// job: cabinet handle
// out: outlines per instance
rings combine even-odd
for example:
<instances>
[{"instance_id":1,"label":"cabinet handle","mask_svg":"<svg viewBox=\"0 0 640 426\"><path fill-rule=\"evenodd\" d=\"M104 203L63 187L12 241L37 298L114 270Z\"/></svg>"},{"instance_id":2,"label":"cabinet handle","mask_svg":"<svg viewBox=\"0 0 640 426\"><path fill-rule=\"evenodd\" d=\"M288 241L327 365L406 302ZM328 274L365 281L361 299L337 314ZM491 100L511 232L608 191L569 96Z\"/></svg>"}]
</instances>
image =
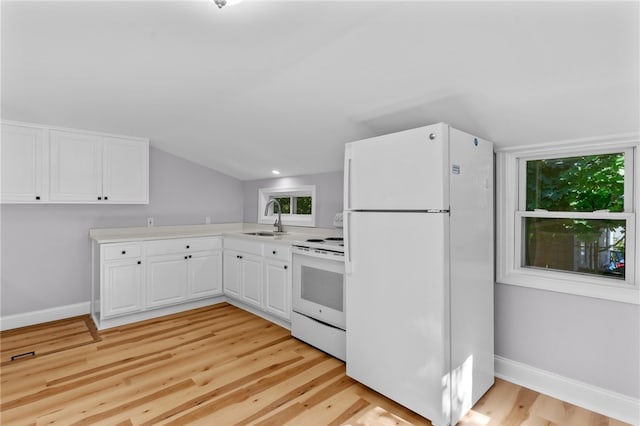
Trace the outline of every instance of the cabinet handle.
<instances>
[{"instance_id":1,"label":"cabinet handle","mask_svg":"<svg viewBox=\"0 0 640 426\"><path fill-rule=\"evenodd\" d=\"M104 200L108 200L108 196L106 196L105 195Z\"/></svg>"},{"instance_id":2,"label":"cabinet handle","mask_svg":"<svg viewBox=\"0 0 640 426\"><path fill-rule=\"evenodd\" d=\"M185 256L184 258L185 260L188 259L188 256Z\"/></svg>"},{"instance_id":3,"label":"cabinet handle","mask_svg":"<svg viewBox=\"0 0 640 426\"><path fill-rule=\"evenodd\" d=\"M123 255L127 254L126 253L126 251L124 250L120 253Z\"/></svg>"},{"instance_id":4,"label":"cabinet handle","mask_svg":"<svg viewBox=\"0 0 640 426\"><path fill-rule=\"evenodd\" d=\"M141 261L137 261L137 264L140 265L141 263Z\"/></svg>"},{"instance_id":5,"label":"cabinet handle","mask_svg":"<svg viewBox=\"0 0 640 426\"><path fill-rule=\"evenodd\" d=\"M276 251L274 249L272 252L273 255L276 255Z\"/></svg>"},{"instance_id":6,"label":"cabinet handle","mask_svg":"<svg viewBox=\"0 0 640 426\"><path fill-rule=\"evenodd\" d=\"M40 196L36 196L35 198L36 200L40 200Z\"/></svg>"},{"instance_id":7,"label":"cabinet handle","mask_svg":"<svg viewBox=\"0 0 640 426\"><path fill-rule=\"evenodd\" d=\"M190 258L192 258L192 255L187 256Z\"/></svg>"},{"instance_id":8,"label":"cabinet handle","mask_svg":"<svg viewBox=\"0 0 640 426\"><path fill-rule=\"evenodd\" d=\"M98 196L97 198L98 200L102 200L102 197Z\"/></svg>"},{"instance_id":9,"label":"cabinet handle","mask_svg":"<svg viewBox=\"0 0 640 426\"><path fill-rule=\"evenodd\" d=\"M237 257L238 259L242 259L243 257L239 255Z\"/></svg>"},{"instance_id":10,"label":"cabinet handle","mask_svg":"<svg viewBox=\"0 0 640 426\"><path fill-rule=\"evenodd\" d=\"M191 247L188 245L185 247L188 249Z\"/></svg>"},{"instance_id":11,"label":"cabinet handle","mask_svg":"<svg viewBox=\"0 0 640 426\"><path fill-rule=\"evenodd\" d=\"M285 264L284 269L287 270L288 268L287 264L286 266Z\"/></svg>"}]
</instances>

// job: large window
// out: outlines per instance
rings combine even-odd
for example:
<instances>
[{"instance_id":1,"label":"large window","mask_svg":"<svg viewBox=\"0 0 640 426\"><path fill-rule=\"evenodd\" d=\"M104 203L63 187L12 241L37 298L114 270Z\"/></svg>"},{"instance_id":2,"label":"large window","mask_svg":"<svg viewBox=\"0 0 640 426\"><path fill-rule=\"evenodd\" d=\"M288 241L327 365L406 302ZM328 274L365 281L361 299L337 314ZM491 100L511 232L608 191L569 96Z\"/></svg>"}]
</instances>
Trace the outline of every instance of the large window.
<instances>
[{"instance_id":1,"label":"large window","mask_svg":"<svg viewBox=\"0 0 640 426\"><path fill-rule=\"evenodd\" d=\"M636 275L635 220L634 167L637 155L634 143L625 146L568 148L508 153L498 153L498 282L520 285L622 301L640 303Z\"/></svg>"},{"instance_id":2,"label":"large window","mask_svg":"<svg viewBox=\"0 0 640 426\"><path fill-rule=\"evenodd\" d=\"M281 188L264 188L259 190L258 201L258 217L260 223L273 223L276 219L278 214L278 210L275 203L269 203L270 200L277 200L282 209L281 213L282 223L287 225L304 226L315 226L315 186L309 185L309 186Z\"/></svg>"}]
</instances>

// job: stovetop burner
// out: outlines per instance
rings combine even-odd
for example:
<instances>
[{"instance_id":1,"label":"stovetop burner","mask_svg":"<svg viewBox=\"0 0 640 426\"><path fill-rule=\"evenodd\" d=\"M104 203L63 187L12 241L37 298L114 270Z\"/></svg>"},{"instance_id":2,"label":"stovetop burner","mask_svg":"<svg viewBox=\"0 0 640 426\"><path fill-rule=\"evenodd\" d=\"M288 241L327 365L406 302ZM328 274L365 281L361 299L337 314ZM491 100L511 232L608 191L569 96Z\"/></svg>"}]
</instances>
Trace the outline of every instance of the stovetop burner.
<instances>
[{"instance_id":1,"label":"stovetop burner","mask_svg":"<svg viewBox=\"0 0 640 426\"><path fill-rule=\"evenodd\" d=\"M303 241L294 241L293 244L294 246L302 248L307 248L316 249L333 252L343 253L344 249L343 237L331 237L321 238L317 237L315 238L310 238Z\"/></svg>"}]
</instances>

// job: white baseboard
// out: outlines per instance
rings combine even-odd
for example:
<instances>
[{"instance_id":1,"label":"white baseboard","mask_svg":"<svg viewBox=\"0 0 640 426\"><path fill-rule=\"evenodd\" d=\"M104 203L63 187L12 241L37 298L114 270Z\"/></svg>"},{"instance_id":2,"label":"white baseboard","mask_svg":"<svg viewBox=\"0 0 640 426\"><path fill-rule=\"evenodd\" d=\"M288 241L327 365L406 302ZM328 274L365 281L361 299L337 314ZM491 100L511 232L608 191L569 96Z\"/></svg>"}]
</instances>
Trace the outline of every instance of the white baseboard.
<instances>
[{"instance_id":1,"label":"white baseboard","mask_svg":"<svg viewBox=\"0 0 640 426\"><path fill-rule=\"evenodd\" d=\"M41 310L6 316L0 318L0 330L7 330L21 327L43 323L73 317L90 313L90 301L74 304Z\"/></svg>"},{"instance_id":2,"label":"white baseboard","mask_svg":"<svg viewBox=\"0 0 640 426\"><path fill-rule=\"evenodd\" d=\"M499 378L575 405L636 426L640 425L640 399L621 394L562 376L515 361L495 355L495 375Z\"/></svg>"}]
</instances>

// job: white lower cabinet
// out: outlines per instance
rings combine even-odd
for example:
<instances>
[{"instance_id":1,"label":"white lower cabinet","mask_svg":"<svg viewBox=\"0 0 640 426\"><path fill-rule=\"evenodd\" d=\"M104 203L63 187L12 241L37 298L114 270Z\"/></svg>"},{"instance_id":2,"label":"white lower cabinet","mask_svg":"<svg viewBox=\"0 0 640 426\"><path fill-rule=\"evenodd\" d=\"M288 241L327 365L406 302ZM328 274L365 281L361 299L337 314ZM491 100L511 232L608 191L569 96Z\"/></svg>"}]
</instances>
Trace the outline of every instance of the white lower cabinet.
<instances>
[{"instance_id":1,"label":"white lower cabinet","mask_svg":"<svg viewBox=\"0 0 640 426\"><path fill-rule=\"evenodd\" d=\"M225 295L237 298L241 298L241 264L238 252L230 251L225 249L223 255L223 286Z\"/></svg>"},{"instance_id":2,"label":"white lower cabinet","mask_svg":"<svg viewBox=\"0 0 640 426\"><path fill-rule=\"evenodd\" d=\"M94 284L92 288L92 314L99 328L128 323L125 316L130 315L131 321L155 317L158 309L170 308L177 313L183 304L185 309L192 309L195 303L222 295L222 237L199 237L122 243L94 244L94 272Z\"/></svg>"},{"instance_id":3,"label":"white lower cabinet","mask_svg":"<svg viewBox=\"0 0 640 426\"><path fill-rule=\"evenodd\" d=\"M291 270L289 262L266 260L265 263L264 285L265 295L265 309L269 312L285 319L290 320L291 314Z\"/></svg>"},{"instance_id":4,"label":"white lower cabinet","mask_svg":"<svg viewBox=\"0 0 640 426\"><path fill-rule=\"evenodd\" d=\"M291 248L286 242L280 243L263 242L242 238L224 237L224 251L221 237L200 237L196 238L174 238L161 240L131 241L116 243L94 243L93 254L92 314L99 329L115 326L206 305L209 300L222 301L218 297L224 295L257 313L263 312L267 318L289 322L291 317Z\"/></svg>"},{"instance_id":5,"label":"white lower cabinet","mask_svg":"<svg viewBox=\"0 0 640 426\"><path fill-rule=\"evenodd\" d=\"M261 257L253 255L246 254L241 256L242 296L242 300L250 304L260 307L262 306L262 273L263 261Z\"/></svg>"},{"instance_id":6,"label":"white lower cabinet","mask_svg":"<svg viewBox=\"0 0 640 426\"><path fill-rule=\"evenodd\" d=\"M103 298L104 306L102 313L104 317L110 317L132 313L139 312L143 310L142 277L142 267L140 258L108 261L104 263L104 277L103 288L104 294Z\"/></svg>"},{"instance_id":7,"label":"white lower cabinet","mask_svg":"<svg viewBox=\"0 0 640 426\"><path fill-rule=\"evenodd\" d=\"M214 296L222 294L222 250L213 250L215 251L200 252L194 253L189 260L189 267L188 294L190 299L203 297Z\"/></svg>"},{"instance_id":8,"label":"white lower cabinet","mask_svg":"<svg viewBox=\"0 0 640 426\"><path fill-rule=\"evenodd\" d=\"M225 250L224 257L224 291L226 295L233 297L253 306L262 307L262 257L254 254L229 250Z\"/></svg>"},{"instance_id":9,"label":"white lower cabinet","mask_svg":"<svg viewBox=\"0 0 640 426\"><path fill-rule=\"evenodd\" d=\"M180 303L186 299L187 295L188 263L188 256L180 254L169 254L171 255L151 256L147 258L146 267L147 271L146 288L146 307L150 308L164 306L170 304Z\"/></svg>"},{"instance_id":10,"label":"white lower cabinet","mask_svg":"<svg viewBox=\"0 0 640 426\"><path fill-rule=\"evenodd\" d=\"M285 243L281 244L266 243L244 239L225 237L224 262L224 292L226 296L233 298L278 318L290 321L291 311L291 253L290 246Z\"/></svg>"}]
</instances>

